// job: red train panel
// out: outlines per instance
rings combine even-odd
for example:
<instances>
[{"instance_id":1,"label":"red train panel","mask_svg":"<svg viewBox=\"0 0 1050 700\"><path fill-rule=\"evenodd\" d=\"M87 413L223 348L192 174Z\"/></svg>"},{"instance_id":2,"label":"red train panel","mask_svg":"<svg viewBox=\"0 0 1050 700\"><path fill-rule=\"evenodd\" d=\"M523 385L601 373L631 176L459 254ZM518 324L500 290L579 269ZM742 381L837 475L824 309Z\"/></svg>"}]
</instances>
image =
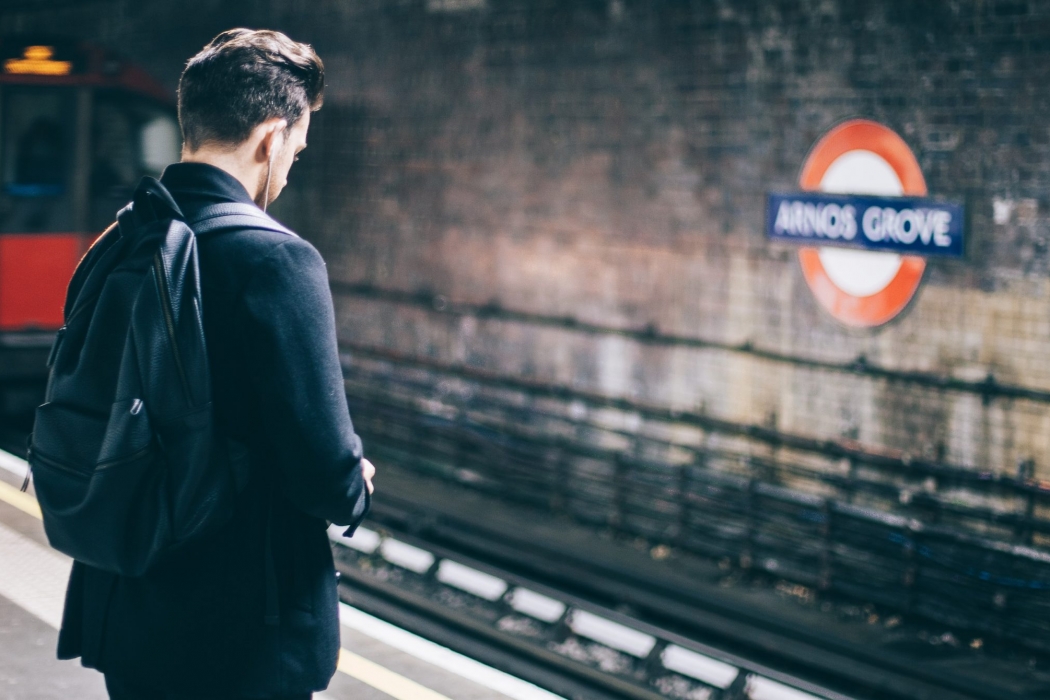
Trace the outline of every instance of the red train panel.
<instances>
[{"instance_id":1,"label":"red train panel","mask_svg":"<svg viewBox=\"0 0 1050 700\"><path fill-rule=\"evenodd\" d=\"M67 286L85 248L85 235L70 233L51 234L0 234L0 331L39 330L55 330L63 324L63 308Z\"/></svg>"}]
</instances>

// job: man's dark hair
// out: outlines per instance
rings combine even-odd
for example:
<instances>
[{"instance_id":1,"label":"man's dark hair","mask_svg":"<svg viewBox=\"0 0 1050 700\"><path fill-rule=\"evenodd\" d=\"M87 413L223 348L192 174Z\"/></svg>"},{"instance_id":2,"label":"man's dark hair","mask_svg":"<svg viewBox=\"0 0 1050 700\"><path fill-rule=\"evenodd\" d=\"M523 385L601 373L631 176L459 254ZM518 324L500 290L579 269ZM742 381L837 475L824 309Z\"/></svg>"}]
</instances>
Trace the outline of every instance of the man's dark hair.
<instances>
[{"instance_id":1,"label":"man's dark hair","mask_svg":"<svg viewBox=\"0 0 1050 700\"><path fill-rule=\"evenodd\" d=\"M274 117L283 118L291 125L298 121L307 110L316 111L323 103L324 65L310 45L293 41L281 32L238 28L222 32L188 61L180 79L178 93L178 115L184 141L193 151L205 143L238 144L244 141L259 124Z\"/></svg>"}]
</instances>

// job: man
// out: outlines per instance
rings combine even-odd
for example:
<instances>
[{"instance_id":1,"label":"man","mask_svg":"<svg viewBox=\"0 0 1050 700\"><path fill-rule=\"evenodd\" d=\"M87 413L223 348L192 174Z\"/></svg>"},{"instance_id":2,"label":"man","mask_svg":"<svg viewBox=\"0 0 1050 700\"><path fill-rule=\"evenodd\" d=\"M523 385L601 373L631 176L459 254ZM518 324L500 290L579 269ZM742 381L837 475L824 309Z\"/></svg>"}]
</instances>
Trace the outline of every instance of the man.
<instances>
[{"instance_id":1,"label":"man","mask_svg":"<svg viewBox=\"0 0 1050 700\"><path fill-rule=\"evenodd\" d=\"M110 696L116 700L190 700L253 698L305 698L326 687L335 671L339 646L336 576L326 533L327 520L355 528L369 508L374 468L365 458L349 417L337 349L334 315L324 262L313 246L295 235L263 230L233 230L201 238L198 243L203 312L218 433L247 446L249 476L228 525L169 554L140 578L120 577L76 562L70 580L57 654L103 671ZM205 206L223 202L254 203L263 209L281 193L296 155L305 147L311 112L322 105L323 65L311 47L276 32L235 29L220 34L186 65L179 84L179 117L184 139L182 162L168 166L161 179L189 221Z\"/></svg>"}]
</instances>

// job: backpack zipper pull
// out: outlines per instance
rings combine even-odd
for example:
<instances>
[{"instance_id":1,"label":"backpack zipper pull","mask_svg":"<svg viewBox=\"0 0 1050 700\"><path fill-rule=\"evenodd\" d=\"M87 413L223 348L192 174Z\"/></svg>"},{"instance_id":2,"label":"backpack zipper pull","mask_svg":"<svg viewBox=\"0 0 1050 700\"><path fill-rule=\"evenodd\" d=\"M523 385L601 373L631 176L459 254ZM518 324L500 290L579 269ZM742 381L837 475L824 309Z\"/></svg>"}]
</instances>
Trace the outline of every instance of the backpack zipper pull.
<instances>
[{"instance_id":1,"label":"backpack zipper pull","mask_svg":"<svg viewBox=\"0 0 1050 700\"><path fill-rule=\"evenodd\" d=\"M26 438L26 453L27 471L22 485L20 489L21 492L26 492L30 481L30 477L32 469L31 462L30 463L32 448L32 433Z\"/></svg>"}]
</instances>

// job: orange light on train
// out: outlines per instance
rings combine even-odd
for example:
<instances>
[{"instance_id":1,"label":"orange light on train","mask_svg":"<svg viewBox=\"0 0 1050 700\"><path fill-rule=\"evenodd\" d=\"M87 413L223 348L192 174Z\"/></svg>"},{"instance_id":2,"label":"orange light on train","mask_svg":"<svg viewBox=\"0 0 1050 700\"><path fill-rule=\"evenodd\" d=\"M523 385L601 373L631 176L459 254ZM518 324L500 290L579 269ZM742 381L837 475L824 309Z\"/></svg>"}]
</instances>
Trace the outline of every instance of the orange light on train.
<instances>
[{"instance_id":1,"label":"orange light on train","mask_svg":"<svg viewBox=\"0 0 1050 700\"><path fill-rule=\"evenodd\" d=\"M53 60L54 48L49 46L35 45L26 47L22 58L15 58L7 59L4 64L4 72L10 74L33 75L45 75L58 76L71 74L73 62Z\"/></svg>"}]
</instances>

